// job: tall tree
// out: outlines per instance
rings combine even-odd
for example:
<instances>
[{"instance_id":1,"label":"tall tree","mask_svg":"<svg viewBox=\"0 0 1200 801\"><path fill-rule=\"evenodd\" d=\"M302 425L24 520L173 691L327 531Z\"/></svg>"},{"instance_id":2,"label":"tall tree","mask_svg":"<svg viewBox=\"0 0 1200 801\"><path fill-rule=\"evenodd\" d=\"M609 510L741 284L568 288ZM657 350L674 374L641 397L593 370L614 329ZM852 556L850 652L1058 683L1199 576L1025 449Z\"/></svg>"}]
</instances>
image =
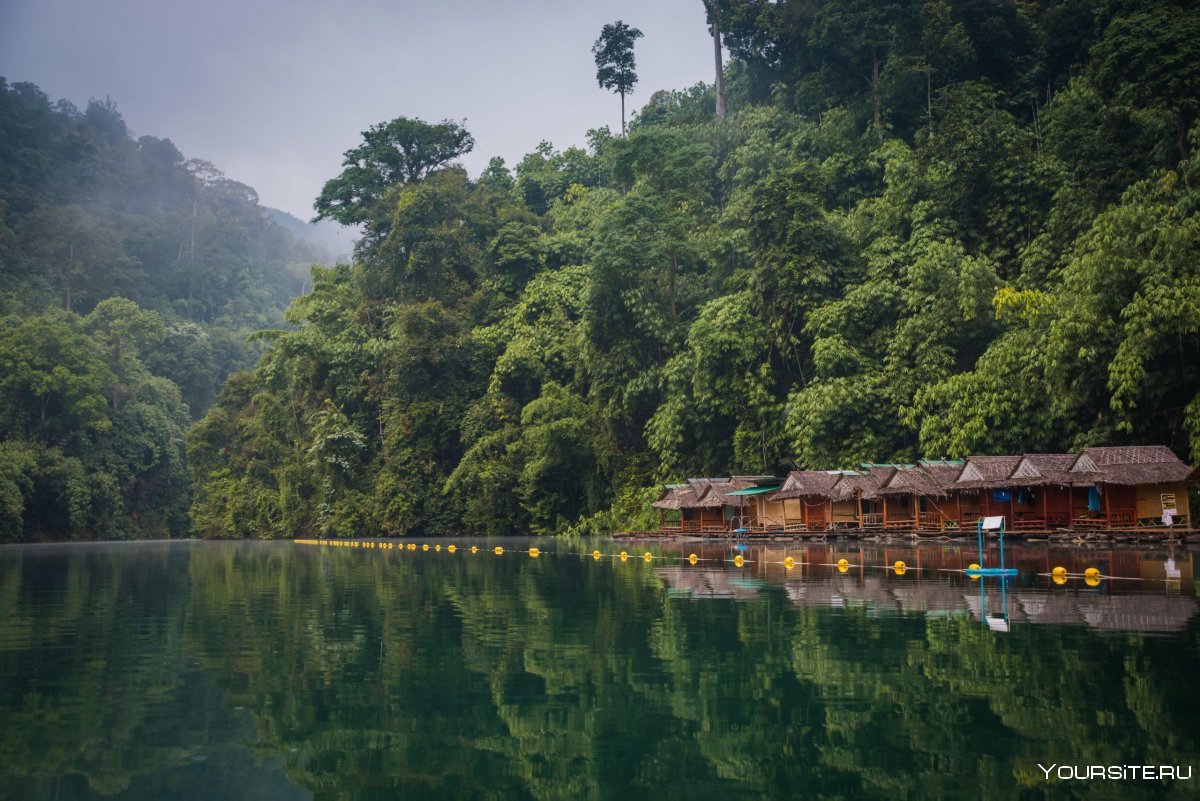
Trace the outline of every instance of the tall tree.
<instances>
[{"instance_id":1,"label":"tall tree","mask_svg":"<svg viewBox=\"0 0 1200 801\"><path fill-rule=\"evenodd\" d=\"M389 122L376 124L362 134L363 144L344 152L343 170L339 176L326 182L314 205L317 214L314 220L331 219L346 225L369 222L389 187L419 181L431 172L472 150L475 140L461 124L448 120L432 125L419 119L399 117Z\"/></svg>"},{"instance_id":2,"label":"tall tree","mask_svg":"<svg viewBox=\"0 0 1200 801\"><path fill-rule=\"evenodd\" d=\"M640 30L629 26L619 20L614 23L604 25L600 35L592 47L597 69L597 78L599 87L617 92L621 99L622 134L626 130L625 95L630 92L637 83L636 64L633 49L635 41L644 35Z\"/></svg>"},{"instance_id":3,"label":"tall tree","mask_svg":"<svg viewBox=\"0 0 1200 801\"><path fill-rule=\"evenodd\" d=\"M702 0L710 27L710 31L713 39L715 67L715 84L716 108L715 112L718 119L724 120L726 116L726 96L723 75L721 31L721 13L720 0Z\"/></svg>"}]
</instances>

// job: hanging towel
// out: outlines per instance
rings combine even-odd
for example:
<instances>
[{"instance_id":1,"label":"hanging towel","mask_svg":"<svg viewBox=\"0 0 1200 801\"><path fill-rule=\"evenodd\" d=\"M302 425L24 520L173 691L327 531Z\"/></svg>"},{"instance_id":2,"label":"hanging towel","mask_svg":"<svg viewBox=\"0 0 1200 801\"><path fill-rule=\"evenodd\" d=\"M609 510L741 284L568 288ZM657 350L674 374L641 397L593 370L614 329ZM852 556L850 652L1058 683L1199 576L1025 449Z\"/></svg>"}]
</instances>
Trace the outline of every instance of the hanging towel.
<instances>
[{"instance_id":1,"label":"hanging towel","mask_svg":"<svg viewBox=\"0 0 1200 801\"><path fill-rule=\"evenodd\" d=\"M1099 512L1101 508L1099 492L1097 487L1093 486L1088 489L1088 510L1092 512Z\"/></svg>"},{"instance_id":2,"label":"hanging towel","mask_svg":"<svg viewBox=\"0 0 1200 801\"><path fill-rule=\"evenodd\" d=\"M996 503L1004 503L1010 501L1012 496L1010 489L995 489L993 492L993 498Z\"/></svg>"}]
</instances>

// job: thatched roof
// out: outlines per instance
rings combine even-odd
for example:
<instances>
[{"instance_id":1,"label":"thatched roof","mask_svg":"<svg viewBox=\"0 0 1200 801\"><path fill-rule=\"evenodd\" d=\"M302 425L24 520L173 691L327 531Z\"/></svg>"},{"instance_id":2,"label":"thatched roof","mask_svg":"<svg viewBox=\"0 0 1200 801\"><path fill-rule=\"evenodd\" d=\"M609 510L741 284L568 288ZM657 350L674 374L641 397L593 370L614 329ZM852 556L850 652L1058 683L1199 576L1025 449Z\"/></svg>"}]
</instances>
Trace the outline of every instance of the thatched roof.
<instances>
[{"instance_id":1,"label":"thatched roof","mask_svg":"<svg viewBox=\"0 0 1200 801\"><path fill-rule=\"evenodd\" d=\"M947 495L947 484L953 481L953 475L943 469L932 469L925 465L906 465L899 468L891 478L879 491L879 495L905 495L910 494L939 497ZM952 473L957 474L956 467Z\"/></svg>"},{"instance_id":2,"label":"thatched roof","mask_svg":"<svg viewBox=\"0 0 1200 801\"><path fill-rule=\"evenodd\" d=\"M662 491L657 499L652 503L652 507L667 510L679 510L685 508L693 508L697 500L696 492L691 485L669 485Z\"/></svg>"},{"instance_id":3,"label":"thatched roof","mask_svg":"<svg viewBox=\"0 0 1200 801\"><path fill-rule=\"evenodd\" d=\"M1072 473L1071 469L1079 457L1074 454L1025 454L1008 478L999 486L1012 488L1042 486L1069 486L1090 485L1094 480L1090 473Z\"/></svg>"},{"instance_id":4,"label":"thatched roof","mask_svg":"<svg viewBox=\"0 0 1200 801\"><path fill-rule=\"evenodd\" d=\"M1127 485L1186 482L1192 475L1192 469L1184 463L1166 446L1118 446L1085 448L1070 469L1071 473L1084 476L1089 479L1087 483L1102 483Z\"/></svg>"},{"instance_id":5,"label":"thatched roof","mask_svg":"<svg viewBox=\"0 0 1200 801\"><path fill-rule=\"evenodd\" d=\"M700 508L712 508L724 506L733 506L740 507L748 505L751 499L746 496L727 496L726 493L749 488L755 485L752 481L736 477L729 480L712 481L704 486L703 490L698 496L694 506Z\"/></svg>"},{"instance_id":6,"label":"thatched roof","mask_svg":"<svg viewBox=\"0 0 1200 801\"><path fill-rule=\"evenodd\" d=\"M969 456L952 488L957 490L966 489L994 489L1008 486L1007 481L1021 461L1023 457L1019 456Z\"/></svg>"},{"instance_id":7,"label":"thatched roof","mask_svg":"<svg viewBox=\"0 0 1200 801\"><path fill-rule=\"evenodd\" d=\"M895 470L889 471L855 472L849 471L844 472L829 493L830 499L836 502L853 500L861 494L862 498L866 500L873 500L879 497L879 491L885 476L889 477Z\"/></svg>"},{"instance_id":8,"label":"thatched roof","mask_svg":"<svg viewBox=\"0 0 1200 801\"><path fill-rule=\"evenodd\" d=\"M841 476L843 471L791 471L779 492L770 495L768 500L778 500L813 496L820 497L828 497L830 492Z\"/></svg>"}]
</instances>

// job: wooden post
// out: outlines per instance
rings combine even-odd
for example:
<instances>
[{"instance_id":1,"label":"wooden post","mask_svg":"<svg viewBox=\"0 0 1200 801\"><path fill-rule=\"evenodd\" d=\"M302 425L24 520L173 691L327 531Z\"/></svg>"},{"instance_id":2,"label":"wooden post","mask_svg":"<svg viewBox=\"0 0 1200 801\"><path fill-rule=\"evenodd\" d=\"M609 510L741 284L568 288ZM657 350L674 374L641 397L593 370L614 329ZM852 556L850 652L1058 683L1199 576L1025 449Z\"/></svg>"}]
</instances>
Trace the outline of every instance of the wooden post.
<instances>
[{"instance_id":1,"label":"wooden post","mask_svg":"<svg viewBox=\"0 0 1200 801\"><path fill-rule=\"evenodd\" d=\"M1102 485L1098 484L1097 486L1100 491L1102 491L1104 499L1104 510L1107 528L1111 529L1112 525L1111 523L1109 503L1109 492L1104 490Z\"/></svg>"}]
</instances>

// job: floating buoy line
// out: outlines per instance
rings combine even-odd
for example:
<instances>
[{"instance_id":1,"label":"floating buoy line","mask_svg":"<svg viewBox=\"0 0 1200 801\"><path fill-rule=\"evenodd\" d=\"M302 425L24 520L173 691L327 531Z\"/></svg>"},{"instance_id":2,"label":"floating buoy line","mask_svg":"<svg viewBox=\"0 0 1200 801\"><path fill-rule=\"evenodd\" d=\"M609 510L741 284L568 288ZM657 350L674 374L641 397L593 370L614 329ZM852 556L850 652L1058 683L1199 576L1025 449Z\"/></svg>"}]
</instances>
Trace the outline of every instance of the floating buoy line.
<instances>
[{"instance_id":1,"label":"floating buoy line","mask_svg":"<svg viewBox=\"0 0 1200 801\"><path fill-rule=\"evenodd\" d=\"M702 563L727 564L740 568L757 563L739 553L727 558L702 557L693 552L683 555L656 554L648 550L639 555L623 550L616 553L606 553L595 549L584 553L567 552L562 555L575 555L595 561L607 560L674 563L696 566ZM456 554L460 552L478 554L481 550L478 545L464 546L434 544L400 543L362 540L318 539L294 539L293 544L368 550L426 552ZM805 567L832 567L844 575L854 568L883 570L904 577L910 569L902 559L889 564L869 565L852 563L845 557L829 563L815 563L805 562L794 556L786 555L780 561L762 561L763 564L781 565L788 571ZM1105 575L1097 567L1088 567L1081 573L1073 573L1061 566L1056 566L1049 572L1034 575L1050 578L1054 584L1061 586L1072 580L1082 579L1088 586L1095 587L1105 580L1168 581L1171 579L1155 579ZM495 546L490 550L495 556L524 555L530 558L538 558L544 554L537 546L508 551L502 546ZM965 568L939 568L938 572L963 574L972 580L978 580L980 568L976 562Z\"/></svg>"},{"instance_id":2,"label":"floating buoy line","mask_svg":"<svg viewBox=\"0 0 1200 801\"><path fill-rule=\"evenodd\" d=\"M494 556L519 555L536 558L546 555L576 556L597 561L638 561L648 564L658 562L697 566L703 564L725 564L740 568L759 563L735 551L723 557L701 556L694 552L676 555L657 554L648 550L638 554L624 550L614 553L605 553L598 549L586 552L544 552L537 546L510 550L498 545L490 549ZM403 543L360 540L318 539L295 539L294 544L356 549L456 554L460 553L479 554L481 549L479 545L464 546L421 543ZM780 560L761 560L762 565L780 565L789 573L797 568L828 567L835 568L838 573L847 574L852 569L882 570L902 578L912 569L902 559L888 564L859 564L850 562L847 558L840 558L835 562L804 562L801 557L786 555ZM1083 578L1090 586L1095 586L1103 579L1125 578L1104 575L1096 568L1089 568L1082 573L1068 573L1065 568L1057 567L1049 573L1039 573L1038 576L1048 576L1057 584L1064 584L1067 580ZM959 573L978 581L979 565L972 562L966 569L940 568L938 572Z\"/></svg>"}]
</instances>

